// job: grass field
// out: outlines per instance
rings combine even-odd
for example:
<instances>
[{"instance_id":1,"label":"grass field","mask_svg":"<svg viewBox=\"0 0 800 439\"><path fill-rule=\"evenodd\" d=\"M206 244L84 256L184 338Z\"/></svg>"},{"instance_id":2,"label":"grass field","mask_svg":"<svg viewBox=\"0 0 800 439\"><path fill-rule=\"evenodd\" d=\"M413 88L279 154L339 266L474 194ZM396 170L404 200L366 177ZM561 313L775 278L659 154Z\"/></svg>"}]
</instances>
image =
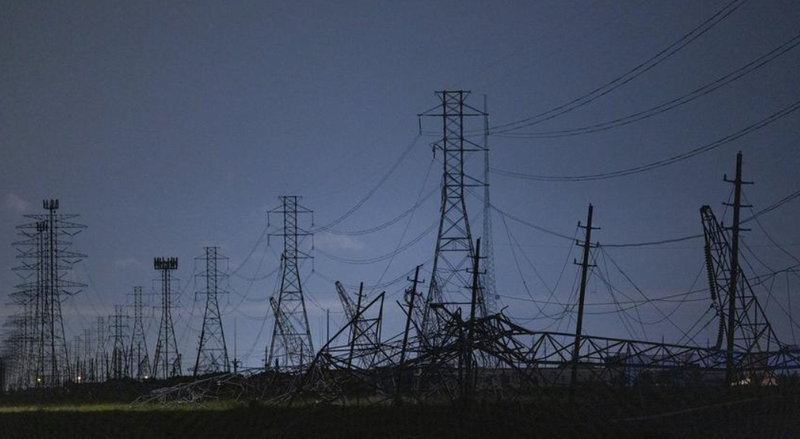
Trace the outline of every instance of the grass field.
<instances>
[{"instance_id":1,"label":"grass field","mask_svg":"<svg viewBox=\"0 0 800 439\"><path fill-rule=\"evenodd\" d=\"M165 406L148 405L132 407L123 403L7 406L0 408L0 435L3 439L18 438L336 438L582 438L723 438L800 438L798 425L776 415L780 407L767 405L725 407L720 410L678 413L652 419L618 422L595 411L553 411L546 407L496 406L454 407L450 406L356 407L319 406L296 408L285 408L227 401L201 405Z\"/></svg>"},{"instance_id":2,"label":"grass field","mask_svg":"<svg viewBox=\"0 0 800 439\"><path fill-rule=\"evenodd\" d=\"M309 400L291 407L271 405L253 401L218 400L197 404L128 404L118 393L84 387L82 393L75 390L46 393L26 393L0 398L0 439L25 438L144 438L148 439L167 438L349 438L547 438L715 439L800 438L800 397L797 393L772 389L739 389L735 394L719 389L669 389L663 388L621 389L614 393L590 389L577 393L575 405L568 404L565 392L553 389L525 402L506 403L475 402L468 406L441 401L423 406L413 404L369 406L319 404Z\"/></svg>"}]
</instances>

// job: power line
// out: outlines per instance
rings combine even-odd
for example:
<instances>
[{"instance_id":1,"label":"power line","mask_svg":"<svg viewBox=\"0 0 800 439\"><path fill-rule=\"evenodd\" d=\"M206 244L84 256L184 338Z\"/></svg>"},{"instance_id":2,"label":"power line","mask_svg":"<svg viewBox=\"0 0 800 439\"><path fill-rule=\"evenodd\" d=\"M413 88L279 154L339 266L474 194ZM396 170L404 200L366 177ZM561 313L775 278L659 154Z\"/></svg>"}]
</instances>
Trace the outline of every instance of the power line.
<instances>
[{"instance_id":1,"label":"power line","mask_svg":"<svg viewBox=\"0 0 800 439\"><path fill-rule=\"evenodd\" d=\"M352 236L359 236L374 233L382 230L398 222L407 216L413 213L435 194L441 191L437 186L427 193L422 199L418 199L410 208L399 215L376 226L356 231L341 231L333 229L326 229L325 232L330 234Z\"/></svg>"},{"instance_id":2,"label":"power line","mask_svg":"<svg viewBox=\"0 0 800 439\"><path fill-rule=\"evenodd\" d=\"M496 134L500 137L513 138L552 138L567 137L604 131L644 120L682 106L707 95L761 68L800 45L800 33L769 52L729 73L688 93L645 110L597 124L568 129L523 133L516 133Z\"/></svg>"},{"instance_id":3,"label":"power line","mask_svg":"<svg viewBox=\"0 0 800 439\"><path fill-rule=\"evenodd\" d=\"M229 275L236 275L244 266L247 263L254 253L267 234L269 228L267 225L263 230L253 247L243 261L239 265L239 266L231 271Z\"/></svg>"},{"instance_id":4,"label":"power line","mask_svg":"<svg viewBox=\"0 0 800 439\"><path fill-rule=\"evenodd\" d=\"M512 220L535 230L570 241L570 242L574 241L573 237L569 236L565 234L559 233L548 229L534 224L508 213L500 209L493 204L492 203L491 208L499 213L502 217L506 217Z\"/></svg>"},{"instance_id":5,"label":"power line","mask_svg":"<svg viewBox=\"0 0 800 439\"><path fill-rule=\"evenodd\" d=\"M315 233L325 231L334 227L349 217L365 204L380 188L391 176L416 145L421 135L416 135L398 158L387 171L381 179L377 183L362 199L346 212L339 217L322 226L318 227L312 231Z\"/></svg>"},{"instance_id":6,"label":"power line","mask_svg":"<svg viewBox=\"0 0 800 439\"><path fill-rule=\"evenodd\" d=\"M662 50L623 74L593 90L568 102L527 118L491 127L491 132L495 134L518 130L524 127L535 125L572 111L585 105L619 88L670 58L720 23L741 7L748 0L733 0L702 23Z\"/></svg>"},{"instance_id":7,"label":"power line","mask_svg":"<svg viewBox=\"0 0 800 439\"><path fill-rule=\"evenodd\" d=\"M395 251L399 250L410 228L415 216L416 210L413 210L409 218L406 223L402 233L395 247ZM417 199L420 200L421 196L427 185L435 159L435 155L430 162L426 171L425 176L420 187L417 195ZM394 261L394 257L391 257L387 263L376 284L380 284L388 272L391 266ZM370 294L374 292L375 288L370 288ZM435 258L435 255L431 257L431 259Z\"/></svg>"},{"instance_id":8,"label":"power line","mask_svg":"<svg viewBox=\"0 0 800 439\"><path fill-rule=\"evenodd\" d=\"M567 48L585 39L590 36L606 30L615 22L625 17L630 13L648 3L650 3L654 0L643 0L632 6L618 2L613 2L617 5L627 9L607 20L577 35L565 44L557 44L567 40L564 38L558 38L558 41L545 44L540 43L548 33L543 33L532 40L527 40L524 45L528 46L547 47L552 49L542 55L534 56L535 61L522 66L513 71L518 73L522 69L526 69L534 65L541 66L543 61L548 59L555 55L564 53ZM569 17L564 21L553 26L549 31L554 31L568 22L574 21L574 19L587 13L592 11L591 7L584 8L579 12ZM476 88L479 89L487 89L494 84L503 80L509 74L504 74L488 80ZM514 52L494 62L484 69L482 73L510 59L520 51L516 49ZM597 4L603 3L603 1L598 1ZM606 7L600 7L602 11Z\"/></svg>"},{"instance_id":9,"label":"power line","mask_svg":"<svg viewBox=\"0 0 800 439\"><path fill-rule=\"evenodd\" d=\"M800 99L786 107L755 123L715 141L683 153L671 157L646 164L610 172L603 173L565 176L554 176L534 175L493 168L492 173L509 177L535 181L566 182L577 182L602 180L622 177L650 171L659 168L671 165L694 157L716 149L763 128L787 116L800 109Z\"/></svg>"},{"instance_id":10,"label":"power line","mask_svg":"<svg viewBox=\"0 0 800 439\"><path fill-rule=\"evenodd\" d=\"M353 259L343 258L324 251L316 248L316 252L332 260L343 263L359 265L371 264L383 261L389 259L406 250L418 242L433 231L438 225L438 221L433 223L415 238L405 244L386 254L372 258L366 259Z\"/></svg>"},{"instance_id":11,"label":"power line","mask_svg":"<svg viewBox=\"0 0 800 439\"><path fill-rule=\"evenodd\" d=\"M703 234L698 234L676 238L645 242L632 243L612 244L604 244L601 246L608 248L622 248L641 247L645 247L662 245L671 243L680 242L691 240L703 237Z\"/></svg>"},{"instance_id":12,"label":"power line","mask_svg":"<svg viewBox=\"0 0 800 439\"><path fill-rule=\"evenodd\" d=\"M781 199L769 206L755 213L751 216L743 220L742 223L745 223L754 220L763 215L779 208L787 203L796 199L800 196L800 189Z\"/></svg>"},{"instance_id":13,"label":"power line","mask_svg":"<svg viewBox=\"0 0 800 439\"><path fill-rule=\"evenodd\" d=\"M680 237L649 241L622 243L601 244L602 247L609 248L626 248L651 247L697 239L703 237L703 234L694 234ZM568 240L574 241L574 237L559 233L537 225L510 214L493 205L492 208L502 216L506 217L535 230ZM741 221L742 224L758 219L761 216L771 212L796 199L800 198L800 190L798 190L784 197L767 207L755 213L751 216ZM773 240L771 240L774 246L781 248L779 244Z\"/></svg>"}]
</instances>

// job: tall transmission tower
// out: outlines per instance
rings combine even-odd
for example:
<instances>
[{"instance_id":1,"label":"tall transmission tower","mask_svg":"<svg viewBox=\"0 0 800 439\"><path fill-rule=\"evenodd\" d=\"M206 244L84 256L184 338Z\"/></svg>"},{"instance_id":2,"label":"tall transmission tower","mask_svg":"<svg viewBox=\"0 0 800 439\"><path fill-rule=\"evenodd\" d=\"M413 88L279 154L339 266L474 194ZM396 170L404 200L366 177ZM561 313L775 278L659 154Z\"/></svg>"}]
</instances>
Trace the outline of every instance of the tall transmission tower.
<instances>
[{"instance_id":1,"label":"tall transmission tower","mask_svg":"<svg viewBox=\"0 0 800 439\"><path fill-rule=\"evenodd\" d=\"M221 284L227 276L226 271L221 271L219 265L220 260L228 260L219 254L218 247L204 247L205 255L197 259L205 262L206 270L197 276L206 279L205 290L200 293L206 295L206 303L203 322L199 342L197 356L194 369L194 376L218 372L230 372L229 359L218 301L218 293L226 293Z\"/></svg>"},{"instance_id":2,"label":"tall transmission tower","mask_svg":"<svg viewBox=\"0 0 800 439\"><path fill-rule=\"evenodd\" d=\"M179 353L172 320L171 283L171 272L178 268L178 258L161 258L159 257L154 259L154 268L161 272L162 300L162 314L154 359L153 374L161 377L165 379L180 375L181 371L181 357Z\"/></svg>"},{"instance_id":3,"label":"tall transmission tower","mask_svg":"<svg viewBox=\"0 0 800 439\"><path fill-rule=\"evenodd\" d=\"M129 351L131 376L138 380L147 379L151 376L150 361L146 342L145 331L143 321L143 295L141 285L134 287L134 319L130 346Z\"/></svg>"},{"instance_id":4,"label":"tall transmission tower","mask_svg":"<svg viewBox=\"0 0 800 439\"><path fill-rule=\"evenodd\" d=\"M467 293L471 290L471 279L467 272L474 258L474 247L465 197L465 188L484 186L484 183L470 176L465 173L465 156L471 152L485 151L484 147L464 138L465 117L485 117L485 113L464 103L469 91L436 91L441 103L437 107L419 115L421 117L441 117L443 138L433 144L434 154L439 150L442 154L443 171L442 190L442 203L432 276L427 297L424 305L423 332L427 334L435 334L438 324L430 308L445 307L454 312L458 307L470 305L470 299ZM482 316L486 314L486 302L480 287L481 294L478 298L478 305Z\"/></svg>"},{"instance_id":5,"label":"tall transmission tower","mask_svg":"<svg viewBox=\"0 0 800 439\"><path fill-rule=\"evenodd\" d=\"M112 354L112 379L121 379L127 376L127 355L124 342L125 336L124 332L127 327L125 321L127 317L123 312L123 307L120 305L115 305L115 312L111 317L112 322L111 329L113 330L114 338Z\"/></svg>"},{"instance_id":6,"label":"tall transmission tower","mask_svg":"<svg viewBox=\"0 0 800 439\"><path fill-rule=\"evenodd\" d=\"M15 268L21 272L34 271L35 275L22 276L26 281L16 287L26 292L28 309L24 312L24 340L27 356L25 368L37 386L56 386L73 376L66 340L61 310L62 301L80 292L87 285L65 279L67 274L85 255L71 251L72 238L87 226L70 221L78 216L73 214L58 214L59 200L51 199L42 201L46 213L24 215L35 222L20 225L16 228L25 240L14 244L20 252L17 256L22 262L22 266Z\"/></svg>"},{"instance_id":7,"label":"tall transmission tower","mask_svg":"<svg viewBox=\"0 0 800 439\"><path fill-rule=\"evenodd\" d=\"M271 301L275 320L265 367L296 369L302 370L313 358L314 352L303 292L298 260L310 258L308 254L298 248L300 238L312 235L298 225L299 214L312 214L312 211L298 204L299 196L280 196L281 206L267 213L269 217L274 214L282 214L283 225L280 231L269 236L283 236L284 248L281 258L282 274L278 299Z\"/></svg>"}]
</instances>

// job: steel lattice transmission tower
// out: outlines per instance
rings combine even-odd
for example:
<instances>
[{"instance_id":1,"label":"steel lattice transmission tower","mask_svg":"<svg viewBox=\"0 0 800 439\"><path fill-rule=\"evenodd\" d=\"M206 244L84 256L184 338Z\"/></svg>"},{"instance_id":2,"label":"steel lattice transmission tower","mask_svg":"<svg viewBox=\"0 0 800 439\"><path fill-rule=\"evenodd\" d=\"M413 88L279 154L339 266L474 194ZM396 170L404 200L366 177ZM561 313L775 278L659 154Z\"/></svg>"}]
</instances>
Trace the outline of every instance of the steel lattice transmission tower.
<instances>
[{"instance_id":1,"label":"steel lattice transmission tower","mask_svg":"<svg viewBox=\"0 0 800 439\"><path fill-rule=\"evenodd\" d=\"M143 298L142 287L136 286L134 289L134 318L131 341L129 351L130 375L137 380L147 379L151 376L150 364L150 360L147 347L143 319Z\"/></svg>"},{"instance_id":2,"label":"steel lattice transmission tower","mask_svg":"<svg viewBox=\"0 0 800 439\"><path fill-rule=\"evenodd\" d=\"M7 342L4 346L3 354L7 359L7 381L13 388L27 388L35 382L36 351L35 340L36 317L34 313L34 308L38 297L36 290L37 283L29 281L28 276L23 276L24 282L16 286L17 290L10 294L13 302L18 308L8 319L4 326L10 327Z\"/></svg>"},{"instance_id":3,"label":"steel lattice transmission tower","mask_svg":"<svg viewBox=\"0 0 800 439\"><path fill-rule=\"evenodd\" d=\"M219 267L219 261L228 259L219 254L218 247L205 247L205 255L197 259L205 262L206 270L197 277L204 277L206 281L205 291L199 293L206 295L206 303L203 322L199 342L197 356L194 369L194 376L205 374L220 372L230 373L230 365L218 301L218 294L226 292L220 284L226 279L227 275L225 271L221 271Z\"/></svg>"},{"instance_id":4,"label":"steel lattice transmission tower","mask_svg":"<svg viewBox=\"0 0 800 439\"><path fill-rule=\"evenodd\" d=\"M96 319L96 331L95 354L94 375L93 380L97 382L102 382L106 380L109 374L108 365L108 359L106 349L106 322L104 317L98 316Z\"/></svg>"},{"instance_id":5,"label":"steel lattice transmission tower","mask_svg":"<svg viewBox=\"0 0 800 439\"><path fill-rule=\"evenodd\" d=\"M85 255L71 251L72 238L87 226L70 221L78 216L73 214L58 214L59 203L57 199L43 200L43 207L48 213L24 215L35 222L17 226L19 233L26 240L15 243L19 253L16 257L22 261L22 265L14 270L22 273L23 283L17 287L22 293L26 304L23 314L23 341L25 352L25 364L22 369L26 375L22 380L26 385L56 386L73 376L65 335L61 309L63 300L78 293L87 285L65 279L67 274Z\"/></svg>"},{"instance_id":6,"label":"steel lattice transmission tower","mask_svg":"<svg viewBox=\"0 0 800 439\"><path fill-rule=\"evenodd\" d=\"M270 299L275 320L265 367L296 369L302 370L313 358L314 352L303 292L298 260L310 258L308 254L298 249L299 239L312 234L298 226L299 214L312 214L312 211L298 204L299 196L280 196L281 207L268 212L268 218L274 214L282 214L283 225L280 231L269 236L283 236L284 248L281 258L282 272L278 300Z\"/></svg>"},{"instance_id":7,"label":"steel lattice transmission tower","mask_svg":"<svg viewBox=\"0 0 800 439\"><path fill-rule=\"evenodd\" d=\"M465 173L465 159L467 154L485 150L485 148L465 138L464 133L465 118L470 117L485 117L485 113L464 103L469 91L436 91L441 103L437 107L419 115L421 117L441 117L443 138L433 144L434 154L438 151L442 153L443 173L440 218L432 277L427 297L424 305L423 332L429 335L436 333L437 322L431 309L441 305L454 312L460 306L470 305L469 293L472 282L467 271L471 266L474 256L474 248L464 191L469 187L481 187L485 184ZM486 314L485 302L482 292L478 298L478 307L482 315Z\"/></svg>"},{"instance_id":8,"label":"steel lattice transmission tower","mask_svg":"<svg viewBox=\"0 0 800 439\"><path fill-rule=\"evenodd\" d=\"M181 357L178 351L177 341L175 336L172 318L171 283L171 272L178 268L178 258L159 258L154 258L154 268L161 272L162 300L161 306L162 312L158 339L155 352L153 370L153 374L165 379L180 375L181 371Z\"/></svg>"}]
</instances>

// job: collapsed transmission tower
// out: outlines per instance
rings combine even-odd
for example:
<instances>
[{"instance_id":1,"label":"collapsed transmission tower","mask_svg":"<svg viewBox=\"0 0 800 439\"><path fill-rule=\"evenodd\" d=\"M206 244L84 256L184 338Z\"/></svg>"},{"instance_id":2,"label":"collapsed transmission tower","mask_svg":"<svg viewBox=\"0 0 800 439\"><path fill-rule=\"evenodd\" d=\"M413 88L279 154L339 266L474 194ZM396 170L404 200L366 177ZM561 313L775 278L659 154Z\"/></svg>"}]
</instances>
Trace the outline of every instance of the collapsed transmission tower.
<instances>
[{"instance_id":1,"label":"collapsed transmission tower","mask_svg":"<svg viewBox=\"0 0 800 439\"><path fill-rule=\"evenodd\" d=\"M197 259L205 262L206 270L197 276L206 278L206 289L200 293L206 295L206 304L194 372L195 376L209 373L222 372L228 373L230 369L229 360L218 301L218 294L226 292L220 284L227 276L226 272L219 269L219 261L228 259L219 255L218 247L205 247L205 256Z\"/></svg>"},{"instance_id":2,"label":"collapsed transmission tower","mask_svg":"<svg viewBox=\"0 0 800 439\"><path fill-rule=\"evenodd\" d=\"M765 313L739 263L739 232L747 230L741 228L740 211L741 207L750 207L741 203L741 195L742 185L751 184L742 180L742 155L740 151L737 155L736 172L734 180L724 180L734 184L734 204L725 204L733 208L733 226L725 229L717 219L710 206L703 206L700 210L704 230L706 266L712 305L717 314L719 324L715 348L720 350L725 340L725 359L726 382L732 384L747 380L761 384L768 382L771 371L767 366L774 366L777 362L768 358L781 350L782 346L769 322ZM753 371L763 372L758 374Z\"/></svg>"},{"instance_id":3,"label":"collapsed transmission tower","mask_svg":"<svg viewBox=\"0 0 800 439\"><path fill-rule=\"evenodd\" d=\"M162 314L154 359L153 374L165 379L180 375L181 371L181 357L179 353L172 320L171 279L171 272L178 268L178 258L159 258L154 258L154 268L161 272L162 301L161 305L162 309Z\"/></svg>"},{"instance_id":4,"label":"collapsed transmission tower","mask_svg":"<svg viewBox=\"0 0 800 439\"><path fill-rule=\"evenodd\" d=\"M151 375L148 352L143 321L143 310L142 287L136 286L134 289L134 318L131 341L129 350L130 364L130 372L132 377L138 380L147 379Z\"/></svg>"},{"instance_id":5,"label":"collapsed transmission tower","mask_svg":"<svg viewBox=\"0 0 800 439\"><path fill-rule=\"evenodd\" d=\"M469 187L479 187L485 184L465 173L465 155L472 152L483 151L484 147L464 138L464 126L465 118L475 116L485 117L485 113L464 103L469 91L436 91L442 103L433 109L419 115L421 117L439 117L442 121L443 138L433 144L434 154L438 151L442 151L443 173L440 218L432 276L427 297L424 306L423 332L428 335L435 334L440 323L436 321L438 313L431 312L431 308L442 307L454 312L458 307L470 305L470 299L467 294L471 287L471 281L466 269L471 267L474 256L474 248L465 197L465 189ZM481 288L481 295L477 298L481 316L486 314L485 302Z\"/></svg>"},{"instance_id":6,"label":"collapsed transmission tower","mask_svg":"<svg viewBox=\"0 0 800 439\"><path fill-rule=\"evenodd\" d=\"M24 304L20 323L22 327L21 336L23 363L16 373L20 374L19 383L23 386L34 384L38 386L56 386L73 376L66 342L61 310L62 303L65 299L78 293L86 285L65 279L67 274L85 255L71 251L72 238L87 226L71 222L79 215L69 214L58 214L59 203L57 199L43 200L43 206L47 213L24 215L35 222L17 226L19 234L26 239L14 244L19 252L17 257L23 264L15 269L22 278L24 283L17 285L18 293L15 300Z\"/></svg>"},{"instance_id":7,"label":"collapsed transmission tower","mask_svg":"<svg viewBox=\"0 0 800 439\"><path fill-rule=\"evenodd\" d=\"M282 273L278 300L271 299L275 321L266 362L267 369L273 367L277 370L281 368L302 370L314 358L314 352L303 292L298 260L310 258L308 254L299 249L299 239L312 234L298 226L299 214L312 214L312 211L298 204L299 196L280 196L281 206L269 212L268 217L272 214L282 214L283 225L279 232L269 236L283 236L284 248L281 257Z\"/></svg>"}]
</instances>

